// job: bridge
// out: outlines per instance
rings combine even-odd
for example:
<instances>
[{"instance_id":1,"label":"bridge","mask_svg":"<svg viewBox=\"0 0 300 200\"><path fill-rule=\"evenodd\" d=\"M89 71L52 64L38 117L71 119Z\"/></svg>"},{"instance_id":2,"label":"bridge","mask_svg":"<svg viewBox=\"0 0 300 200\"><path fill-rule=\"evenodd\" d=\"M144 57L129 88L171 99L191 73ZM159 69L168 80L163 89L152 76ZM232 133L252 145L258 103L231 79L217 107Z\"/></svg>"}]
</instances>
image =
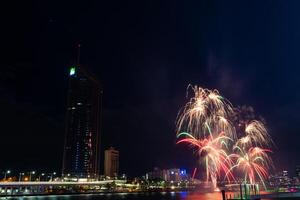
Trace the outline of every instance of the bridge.
<instances>
[{"instance_id":1,"label":"bridge","mask_svg":"<svg viewBox=\"0 0 300 200\"><path fill-rule=\"evenodd\" d=\"M9 196L32 195L58 194L65 193L67 194L72 193L87 193L102 192L109 191L111 185L122 188L132 188L137 187L137 185L131 184L127 184L125 180L104 180L102 181L68 182L64 181L42 182L44 181L30 182L0 182L0 196Z\"/></svg>"}]
</instances>

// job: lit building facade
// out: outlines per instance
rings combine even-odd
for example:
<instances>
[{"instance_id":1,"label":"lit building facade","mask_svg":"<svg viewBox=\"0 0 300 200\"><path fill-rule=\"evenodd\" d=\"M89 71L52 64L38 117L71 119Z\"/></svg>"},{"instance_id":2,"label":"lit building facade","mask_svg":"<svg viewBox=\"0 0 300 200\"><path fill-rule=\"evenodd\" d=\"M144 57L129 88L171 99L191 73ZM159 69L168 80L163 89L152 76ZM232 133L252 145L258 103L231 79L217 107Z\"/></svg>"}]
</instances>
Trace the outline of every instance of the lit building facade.
<instances>
[{"instance_id":1,"label":"lit building facade","mask_svg":"<svg viewBox=\"0 0 300 200\"><path fill-rule=\"evenodd\" d=\"M69 77L69 83L68 98L66 116L65 143L64 148L62 172L63 176L69 176L81 178L97 178L99 174L100 162L100 143L102 100L103 91L99 83L94 76L78 65L74 67L70 68Z\"/></svg>"},{"instance_id":2,"label":"lit building facade","mask_svg":"<svg viewBox=\"0 0 300 200\"><path fill-rule=\"evenodd\" d=\"M178 182L182 181L187 180L189 179L189 175L187 173L185 169L180 169L176 168L170 169L164 169L162 170L156 167L153 171L147 173L146 175L146 179L149 180L158 180L160 179L169 182L173 181L174 182Z\"/></svg>"},{"instance_id":3,"label":"lit building facade","mask_svg":"<svg viewBox=\"0 0 300 200\"><path fill-rule=\"evenodd\" d=\"M284 171L278 173L274 175L270 175L269 180L270 185L274 187L286 187L290 186L292 181L290 177L288 175L288 171L284 170Z\"/></svg>"},{"instance_id":4,"label":"lit building facade","mask_svg":"<svg viewBox=\"0 0 300 200\"><path fill-rule=\"evenodd\" d=\"M162 170L157 167L156 166L153 170L153 171L146 173L146 179L149 180L164 180L164 174L165 170Z\"/></svg>"},{"instance_id":5,"label":"lit building facade","mask_svg":"<svg viewBox=\"0 0 300 200\"><path fill-rule=\"evenodd\" d=\"M176 168L172 169L167 169L164 173L164 180L167 181L172 181L177 182L185 180L188 180L188 176L185 169L181 169Z\"/></svg>"},{"instance_id":6,"label":"lit building facade","mask_svg":"<svg viewBox=\"0 0 300 200\"><path fill-rule=\"evenodd\" d=\"M119 167L119 151L116 150L112 147L107 150L105 150L104 167L104 175L110 177L116 177L118 175Z\"/></svg>"}]
</instances>

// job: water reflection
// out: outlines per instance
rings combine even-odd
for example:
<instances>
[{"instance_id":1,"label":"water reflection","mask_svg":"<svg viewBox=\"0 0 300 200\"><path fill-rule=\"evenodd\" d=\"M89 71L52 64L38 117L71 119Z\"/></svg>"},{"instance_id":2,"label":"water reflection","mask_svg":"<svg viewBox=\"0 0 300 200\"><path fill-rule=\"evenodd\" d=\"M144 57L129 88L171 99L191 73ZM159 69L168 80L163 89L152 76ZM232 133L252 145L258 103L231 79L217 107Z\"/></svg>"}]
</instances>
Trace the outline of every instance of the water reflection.
<instances>
[{"instance_id":1,"label":"water reflection","mask_svg":"<svg viewBox=\"0 0 300 200\"><path fill-rule=\"evenodd\" d=\"M182 197L182 200L222 200L222 197L220 192L216 192L212 193L191 193L187 194L185 198L183 199Z\"/></svg>"},{"instance_id":2,"label":"water reflection","mask_svg":"<svg viewBox=\"0 0 300 200\"><path fill-rule=\"evenodd\" d=\"M223 200L220 192L212 193L208 193L186 192L163 192L161 193L149 192L146 193L114 193L116 194L110 193L93 194L71 195L63 195L43 196L21 197L1 197L0 200L142 200L140 199L147 200Z\"/></svg>"}]
</instances>

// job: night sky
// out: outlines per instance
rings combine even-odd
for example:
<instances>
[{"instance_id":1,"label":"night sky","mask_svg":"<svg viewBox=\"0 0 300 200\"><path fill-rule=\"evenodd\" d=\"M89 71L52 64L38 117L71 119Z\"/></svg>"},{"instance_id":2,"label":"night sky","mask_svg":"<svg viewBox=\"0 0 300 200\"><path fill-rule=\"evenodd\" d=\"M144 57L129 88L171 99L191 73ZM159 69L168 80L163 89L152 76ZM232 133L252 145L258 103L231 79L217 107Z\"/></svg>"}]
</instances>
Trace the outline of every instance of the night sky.
<instances>
[{"instance_id":1,"label":"night sky","mask_svg":"<svg viewBox=\"0 0 300 200\"><path fill-rule=\"evenodd\" d=\"M275 143L273 156L277 170L288 169L293 173L296 164L300 164L299 148L300 140L300 94L299 90L300 82L300 1L277 1L273 0L257 1L180 1L176 0L160 1L147 0L83 1L70 1L52 0L31 2L12 2L4 8L6 13L1 26L1 47L3 51L0 61L0 97L1 151L0 169L57 171L61 169L64 138L64 125L68 84L68 69L76 58L76 44L81 43L81 64L94 72L101 81L104 89L102 151L110 146L116 147L120 152L120 170L130 175L140 175L156 166L161 168L182 167L189 170L197 165L197 160L188 146L175 146L175 122L179 109L187 102L186 91L188 84L197 85L211 89L215 88L235 105L244 105L253 106L257 114L265 119L269 132Z\"/></svg>"}]
</instances>

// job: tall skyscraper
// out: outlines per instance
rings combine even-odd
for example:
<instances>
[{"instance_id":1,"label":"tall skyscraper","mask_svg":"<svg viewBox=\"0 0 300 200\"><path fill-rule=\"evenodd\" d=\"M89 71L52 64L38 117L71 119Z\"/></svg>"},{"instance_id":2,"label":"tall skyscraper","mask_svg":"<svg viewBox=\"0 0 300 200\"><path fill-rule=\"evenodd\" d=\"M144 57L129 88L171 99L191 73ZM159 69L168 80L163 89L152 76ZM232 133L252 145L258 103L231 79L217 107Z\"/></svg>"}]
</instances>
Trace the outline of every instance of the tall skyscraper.
<instances>
[{"instance_id":1,"label":"tall skyscraper","mask_svg":"<svg viewBox=\"0 0 300 200\"><path fill-rule=\"evenodd\" d=\"M82 67L78 65L70 68L69 75L69 86L66 119L65 140L62 173L64 177L69 173L72 177L87 178L95 178L99 175L100 161L100 137L101 123L102 101L102 97L103 91L99 83L96 78Z\"/></svg>"},{"instance_id":2,"label":"tall skyscraper","mask_svg":"<svg viewBox=\"0 0 300 200\"><path fill-rule=\"evenodd\" d=\"M104 169L104 175L106 176L113 177L118 175L119 167L119 151L116 150L112 147L107 150L105 150L105 154Z\"/></svg>"}]
</instances>

